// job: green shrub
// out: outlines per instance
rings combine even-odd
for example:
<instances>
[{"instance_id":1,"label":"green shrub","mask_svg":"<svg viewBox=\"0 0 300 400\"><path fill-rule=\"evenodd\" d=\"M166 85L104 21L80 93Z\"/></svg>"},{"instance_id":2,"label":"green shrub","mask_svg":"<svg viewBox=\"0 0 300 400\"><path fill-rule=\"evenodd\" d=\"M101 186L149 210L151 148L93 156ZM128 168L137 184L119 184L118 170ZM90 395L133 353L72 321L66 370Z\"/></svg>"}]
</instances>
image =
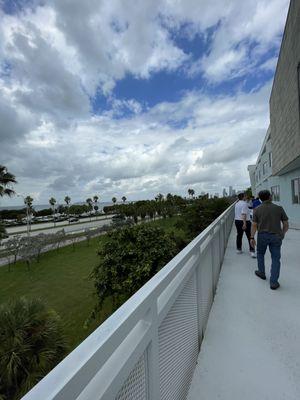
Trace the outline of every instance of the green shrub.
<instances>
[{"instance_id":1,"label":"green shrub","mask_svg":"<svg viewBox=\"0 0 300 400\"><path fill-rule=\"evenodd\" d=\"M195 237L201 232L210 224L221 214L228 208L229 204L228 200L224 198L212 198L214 199L200 198L202 199L197 199L190 203L182 212L181 217L177 224L177 226L186 231L186 234L189 239L193 239Z\"/></svg>"},{"instance_id":2,"label":"green shrub","mask_svg":"<svg viewBox=\"0 0 300 400\"><path fill-rule=\"evenodd\" d=\"M100 263L92 272L99 306L101 306L106 297L112 297L115 308L137 291L143 285L171 259L176 255L176 245L169 235L165 233L163 229L143 224L128 228L124 228L117 231L110 232L105 243L99 252L101 259Z\"/></svg>"},{"instance_id":3,"label":"green shrub","mask_svg":"<svg viewBox=\"0 0 300 400\"><path fill-rule=\"evenodd\" d=\"M0 306L0 398L8 400L19 399L43 377L64 357L67 349L65 339L62 332L61 322L59 316L52 310L47 309L44 303L37 299L27 299L23 297L15 301L6 303Z\"/></svg>"}]
</instances>

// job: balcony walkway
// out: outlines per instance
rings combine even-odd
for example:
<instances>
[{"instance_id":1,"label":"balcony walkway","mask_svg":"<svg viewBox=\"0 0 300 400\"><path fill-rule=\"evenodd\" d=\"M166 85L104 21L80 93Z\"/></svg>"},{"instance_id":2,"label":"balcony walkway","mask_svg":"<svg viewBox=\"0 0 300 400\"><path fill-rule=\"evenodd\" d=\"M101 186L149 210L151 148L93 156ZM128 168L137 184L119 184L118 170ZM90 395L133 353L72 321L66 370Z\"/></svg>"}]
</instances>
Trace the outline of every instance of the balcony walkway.
<instances>
[{"instance_id":1,"label":"balcony walkway","mask_svg":"<svg viewBox=\"0 0 300 400\"><path fill-rule=\"evenodd\" d=\"M235 252L235 229L233 229L227 247L216 295L209 319L189 394L188 400L300 400L300 394L300 230L289 230L282 248L281 287L276 291L270 290L268 281L262 281L254 275L256 260L250 258L248 252L238 256ZM268 254L266 266L270 265L270 258Z\"/></svg>"}]
</instances>

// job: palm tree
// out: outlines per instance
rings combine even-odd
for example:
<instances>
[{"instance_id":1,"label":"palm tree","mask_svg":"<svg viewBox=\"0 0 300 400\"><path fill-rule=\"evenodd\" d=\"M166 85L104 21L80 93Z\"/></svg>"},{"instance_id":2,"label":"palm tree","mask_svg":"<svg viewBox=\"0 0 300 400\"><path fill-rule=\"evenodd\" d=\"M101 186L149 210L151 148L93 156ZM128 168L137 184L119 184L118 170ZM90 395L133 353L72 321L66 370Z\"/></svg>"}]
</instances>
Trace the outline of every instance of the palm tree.
<instances>
[{"instance_id":1,"label":"palm tree","mask_svg":"<svg viewBox=\"0 0 300 400\"><path fill-rule=\"evenodd\" d=\"M189 188L188 191L189 196L193 198L195 193L195 191L193 189Z\"/></svg>"},{"instance_id":2,"label":"palm tree","mask_svg":"<svg viewBox=\"0 0 300 400\"><path fill-rule=\"evenodd\" d=\"M124 195L122 198L123 203L125 203L127 199Z\"/></svg>"},{"instance_id":3,"label":"palm tree","mask_svg":"<svg viewBox=\"0 0 300 400\"><path fill-rule=\"evenodd\" d=\"M13 399L20 398L45 375L64 357L67 348L65 339L59 316L52 310L47 309L45 305L38 299L31 299L21 298L13 302L9 302L0 306L0 335L1 339L0 354L0 374L1 378L0 393L0 398Z\"/></svg>"},{"instance_id":4,"label":"palm tree","mask_svg":"<svg viewBox=\"0 0 300 400\"><path fill-rule=\"evenodd\" d=\"M64 200L67 205L67 209L68 219L69 221L69 205L71 201L71 198L69 196L65 196ZM70 221L69 222L70 224Z\"/></svg>"},{"instance_id":5,"label":"palm tree","mask_svg":"<svg viewBox=\"0 0 300 400\"><path fill-rule=\"evenodd\" d=\"M53 214L54 227L56 226L55 219L55 209L56 199L52 197L49 200L49 202L52 208Z\"/></svg>"},{"instance_id":6,"label":"palm tree","mask_svg":"<svg viewBox=\"0 0 300 400\"><path fill-rule=\"evenodd\" d=\"M30 196L26 196L24 199L24 203L26 206L26 216L27 220L28 234L31 229L30 221L30 217L29 216L33 209L32 210L33 198Z\"/></svg>"},{"instance_id":7,"label":"palm tree","mask_svg":"<svg viewBox=\"0 0 300 400\"><path fill-rule=\"evenodd\" d=\"M113 203L115 204L117 201L116 197L113 197L112 200Z\"/></svg>"},{"instance_id":8,"label":"palm tree","mask_svg":"<svg viewBox=\"0 0 300 400\"><path fill-rule=\"evenodd\" d=\"M10 187L12 183L17 183L17 182L14 175L8 172L7 168L5 166L1 165L0 166L0 197L7 196L11 197L11 196L15 194L15 191Z\"/></svg>"},{"instance_id":9,"label":"palm tree","mask_svg":"<svg viewBox=\"0 0 300 400\"><path fill-rule=\"evenodd\" d=\"M24 204L28 206L30 208L32 207L33 201L34 199L30 196L29 195L25 197L24 200Z\"/></svg>"},{"instance_id":10,"label":"palm tree","mask_svg":"<svg viewBox=\"0 0 300 400\"><path fill-rule=\"evenodd\" d=\"M162 202L162 201L164 198L163 194L159 193L155 198L156 201L161 202Z\"/></svg>"},{"instance_id":11,"label":"palm tree","mask_svg":"<svg viewBox=\"0 0 300 400\"><path fill-rule=\"evenodd\" d=\"M166 200L170 203L172 203L173 199L173 195L170 193L169 192L166 196Z\"/></svg>"},{"instance_id":12,"label":"palm tree","mask_svg":"<svg viewBox=\"0 0 300 400\"><path fill-rule=\"evenodd\" d=\"M64 200L67 205L68 207L71 201L71 198L69 196L65 196Z\"/></svg>"},{"instance_id":13,"label":"palm tree","mask_svg":"<svg viewBox=\"0 0 300 400\"><path fill-rule=\"evenodd\" d=\"M91 220L91 216L92 206L93 202L91 198L87 198L86 201L86 202L88 205L90 213L90 222Z\"/></svg>"},{"instance_id":14,"label":"palm tree","mask_svg":"<svg viewBox=\"0 0 300 400\"><path fill-rule=\"evenodd\" d=\"M96 210L96 214L98 213L98 209L99 209L97 202L98 203L99 198L96 194L93 198L95 204L94 207L95 212ZM97 220L97 217L96 218Z\"/></svg>"}]
</instances>

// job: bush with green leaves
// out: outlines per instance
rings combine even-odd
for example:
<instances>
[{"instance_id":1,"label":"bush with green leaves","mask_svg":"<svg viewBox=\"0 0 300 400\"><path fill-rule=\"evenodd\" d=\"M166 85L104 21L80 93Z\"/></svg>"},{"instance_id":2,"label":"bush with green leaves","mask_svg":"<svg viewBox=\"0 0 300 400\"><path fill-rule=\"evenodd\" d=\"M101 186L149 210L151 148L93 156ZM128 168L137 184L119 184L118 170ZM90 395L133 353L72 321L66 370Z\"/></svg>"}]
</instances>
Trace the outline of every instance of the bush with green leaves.
<instances>
[{"instance_id":1,"label":"bush with green leaves","mask_svg":"<svg viewBox=\"0 0 300 400\"><path fill-rule=\"evenodd\" d=\"M23 297L17 300L9 302L0 306L0 399L11 400L19 399L44 376L65 356L67 348L65 339L62 331L62 327L60 317L52 310L47 308L41 300L35 299L27 299Z\"/></svg>"},{"instance_id":2,"label":"bush with green leaves","mask_svg":"<svg viewBox=\"0 0 300 400\"><path fill-rule=\"evenodd\" d=\"M209 199L204 197L202 198L193 200L182 212L180 220L177 224L177 226L186 231L186 235L190 240L197 236L202 231L210 224L221 214L226 210L230 204L228 200L224 198L217 198Z\"/></svg>"},{"instance_id":3,"label":"bush with green leaves","mask_svg":"<svg viewBox=\"0 0 300 400\"><path fill-rule=\"evenodd\" d=\"M174 257L177 251L176 246L170 235L166 234L163 229L145 224L141 224L108 233L107 238L99 252L101 260L98 266L93 269L92 276L94 281L98 302L97 310L108 296L112 298L114 307L118 307L124 301L137 291L142 286L171 259Z\"/></svg>"}]
</instances>

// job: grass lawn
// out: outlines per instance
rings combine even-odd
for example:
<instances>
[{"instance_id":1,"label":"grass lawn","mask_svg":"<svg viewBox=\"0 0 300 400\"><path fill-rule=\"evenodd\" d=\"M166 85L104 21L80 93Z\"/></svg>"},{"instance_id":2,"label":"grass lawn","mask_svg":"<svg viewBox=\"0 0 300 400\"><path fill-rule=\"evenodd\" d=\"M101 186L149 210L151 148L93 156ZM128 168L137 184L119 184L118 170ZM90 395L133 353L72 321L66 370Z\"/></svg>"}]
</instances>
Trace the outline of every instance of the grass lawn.
<instances>
[{"instance_id":1,"label":"grass lawn","mask_svg":"<svg viewBox=\"0 0 300 400\"><path fill-rule=\"evenodd\" d=\"M41 255L41 259L39 263L33 263L29 272L24 262L19 262L8 271L7 266L0 267L0 304L15 297L24 296L42 299L49 306L59 313L64 323L65 331L69 344L71 350L75 347L97 327L111 312L111 306L109 302L105 304L98 320L93 323L88 329L84 329L84 322L89 316L96 302L94 295L93 281L89 279L89 275L94 266L98 264L99 258L97 254L100 241L105 241L105 235L90 240L90 244L88 247L86 241L77 243L74 251L71 245L62 248L57 251L50 251ZM161 227L167 231L174 230L174 225L178 219L176 216L165 220L161 219L150 223Z\"/></svg>"}]
</instances>

